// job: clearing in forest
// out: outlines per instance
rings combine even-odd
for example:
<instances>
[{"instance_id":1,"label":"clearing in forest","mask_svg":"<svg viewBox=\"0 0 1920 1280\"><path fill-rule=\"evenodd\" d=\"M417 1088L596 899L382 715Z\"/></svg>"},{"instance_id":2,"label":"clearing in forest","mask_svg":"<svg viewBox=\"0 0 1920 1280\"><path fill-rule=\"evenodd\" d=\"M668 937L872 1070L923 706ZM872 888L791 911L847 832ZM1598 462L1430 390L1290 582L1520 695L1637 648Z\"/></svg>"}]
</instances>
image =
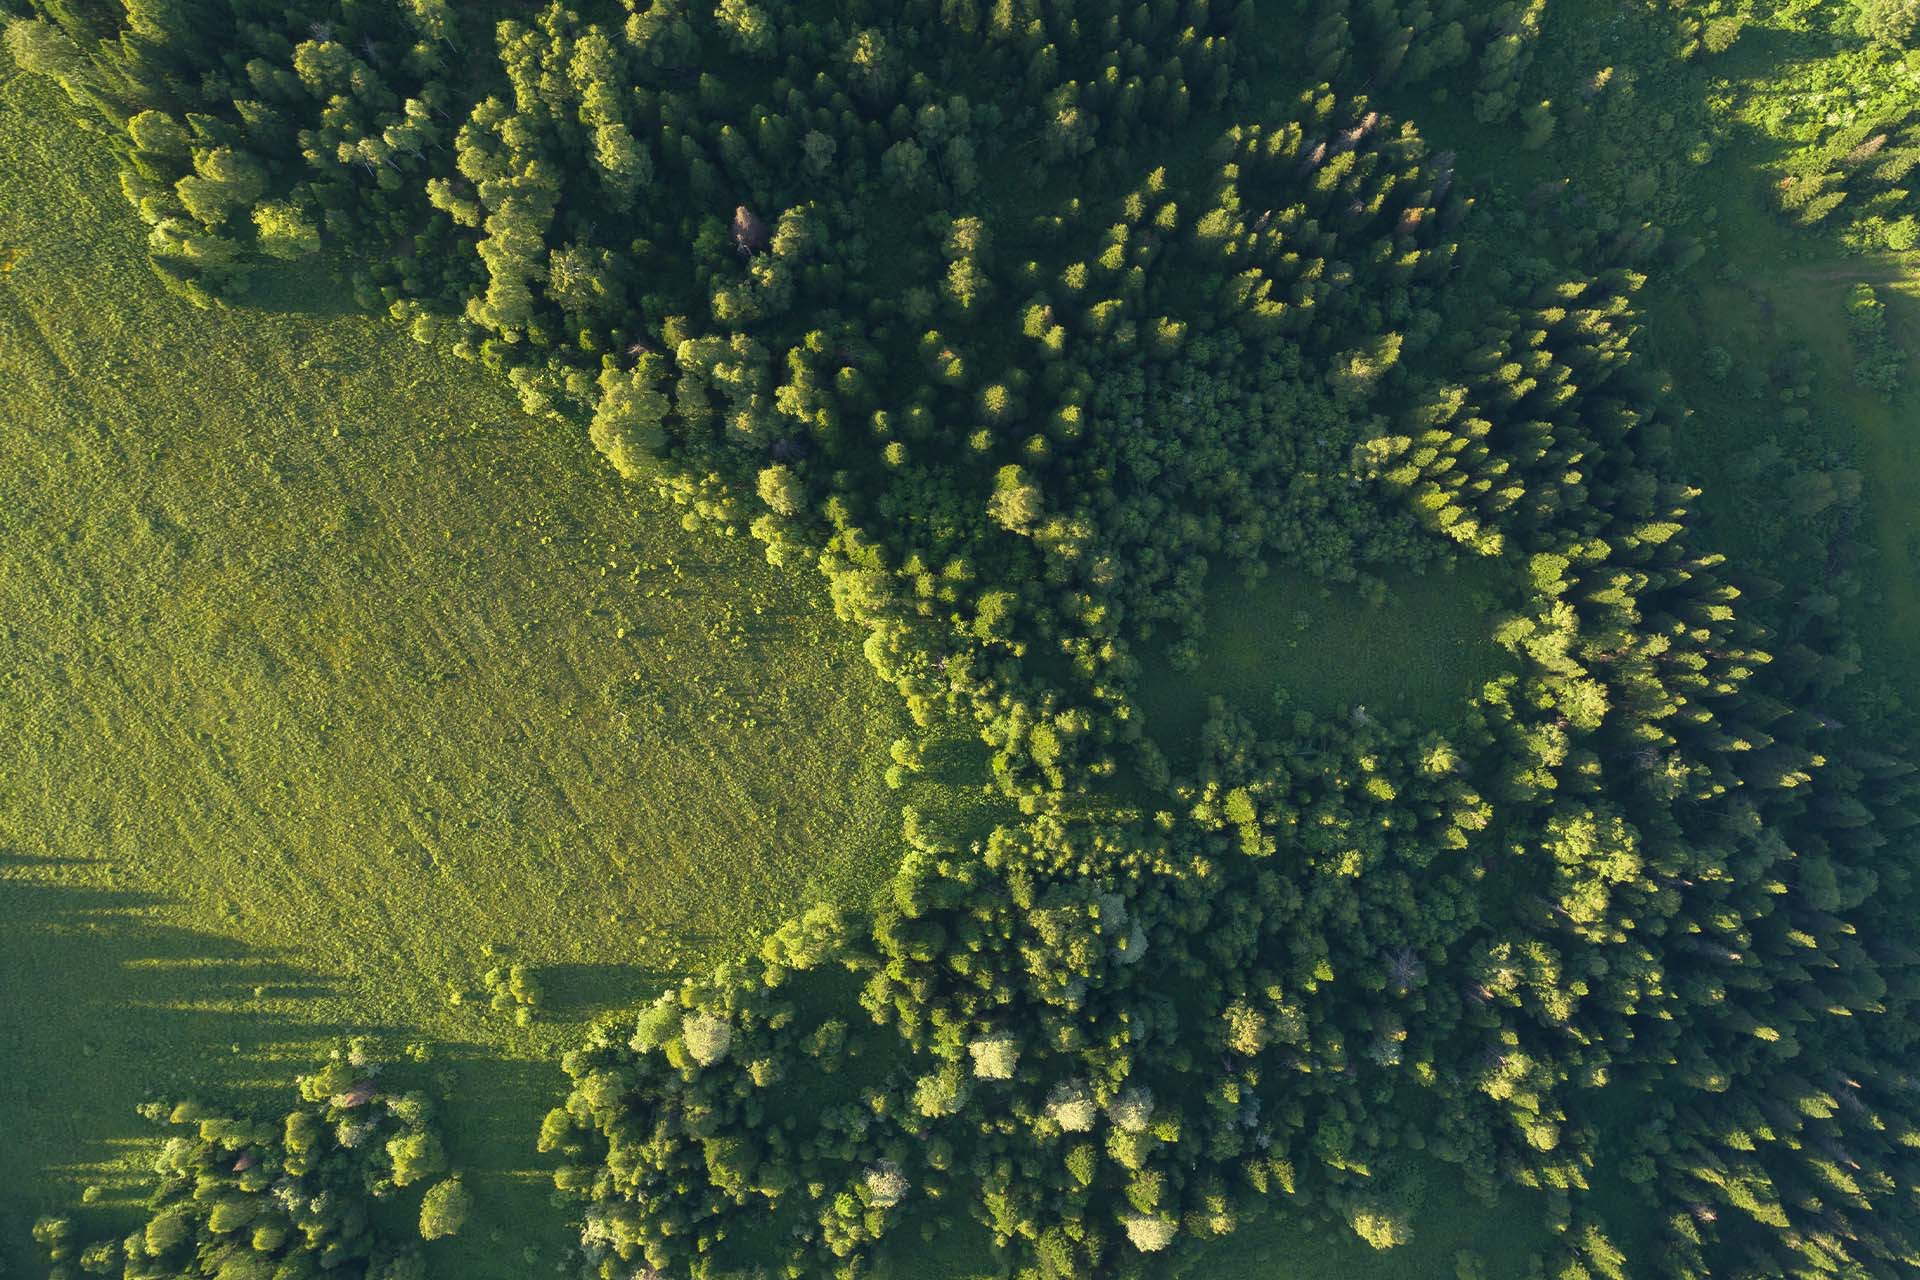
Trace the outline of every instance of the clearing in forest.
<instances>
[{"instance_id":1,"label":"clearing in forest","mask_svg":"<svg viewBox=\"0 0 1920 1280\"><path fill-rule=\"evenodd\" d=\"M1388 573L1385 598L1375 604L1352 585L1322 582L1300 572L1276 571L1250 587L1237 579L1217 581L1208 590L1202 662L1195 671L1179 671L1157 653L1148 654L1139 697L1154 739L1179 758L1207 717L1209 699L1218 696L1262 725L1300 710L1319 715L1351 715L1357 706L1382 719L1406 716L1438 726L1456 717L1483 684L1504 669L1504 655L1492 639L1498 569L1469 561L1450 572Z\"/></svg>"}]
</instances>

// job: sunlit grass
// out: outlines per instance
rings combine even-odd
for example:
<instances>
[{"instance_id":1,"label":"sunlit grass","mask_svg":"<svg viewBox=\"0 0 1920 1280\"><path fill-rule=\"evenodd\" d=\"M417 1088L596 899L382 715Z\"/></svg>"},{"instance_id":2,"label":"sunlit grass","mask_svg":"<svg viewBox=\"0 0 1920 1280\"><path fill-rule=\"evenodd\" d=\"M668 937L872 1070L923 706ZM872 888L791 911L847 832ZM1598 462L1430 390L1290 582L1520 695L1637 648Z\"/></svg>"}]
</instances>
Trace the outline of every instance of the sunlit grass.
<instances>
[{"instance_id":1,"label":"sunlit grass","mask_svg":"<svg viewBox=\"0 0 1920 1280\"><path fill-rule=\"evenodd\" d=\"M524 1276L527 1244L550 1266L566 1236L533 1137L562 1080L554 1059L596 1012L636 1001L817 897L861 902L890 869L898 817L880 776L902 717L809 577L776 574L748 546L697 538L643 491L619 485L572 429L525 418L490 373L420 349L387 324L350 313L325 279L282 281L269 306L200 313L164 294L142 260L140 225L119 195L108 158L42 82L0 83L0 238L15 265L0 281L0 944L0 1102L10 1119L0 1170L0 1259L25 1275L31 1214L75 1202L92 1185L102 1212L140 1195L140 1100L216 1092L274 1105L326 1036L361 1031L432 1042L452 1150L480 1197L479 1225L444 1256L449 1275ZM527 1029L475 999L484 969L508 956L542 970L548 1005Z\"/></svg>"}]
</instances>

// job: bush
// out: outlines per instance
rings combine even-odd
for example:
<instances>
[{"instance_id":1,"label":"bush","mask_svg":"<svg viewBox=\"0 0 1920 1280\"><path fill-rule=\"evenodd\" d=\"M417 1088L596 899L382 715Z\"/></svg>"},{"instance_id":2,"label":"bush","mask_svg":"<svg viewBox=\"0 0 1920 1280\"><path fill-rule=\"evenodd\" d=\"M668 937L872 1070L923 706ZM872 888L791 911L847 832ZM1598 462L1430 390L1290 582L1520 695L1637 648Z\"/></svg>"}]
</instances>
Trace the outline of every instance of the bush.
<instances>
[{"instance_id":1,"label":"bush","mask_svg":"<svg viewBox=\"0 0 1920 1280\"><path fill-rule=\"evenodd\" d=\"M1899 390L1906 362L1904 352L1890 338L1885 306L1871 285L1861 283L1851 290L1847 302L1849 331L1855 363L1853 376L1860 385L1890 397Z\"/></svg>"},{"instance_id":2,"label":"bush","mask_svg":"<svg viewBox=\"0 0 1920 1280\"><path fill-rule=\"evenodd\" d=\"M1744 27L1744 20L1737 16L1724 15L1709 19L1705 25L1702 37L1703 45L1710 54L1723 54L1736 43Z\"/></svg>"},{"instance_id":3,"label":"bush","mask_svg":"<svg viewBox=\"0 0 1920 1280\"><path fill-rule=\"evenodd\" d=\"M439 1182L429 1189L422 1201L419 1218L419 1230L422 1237L431 1240L454 1236L464 1227L472 1208L471 1196L458 1177L454 1176Z\"/></svg>"}]
</instances>

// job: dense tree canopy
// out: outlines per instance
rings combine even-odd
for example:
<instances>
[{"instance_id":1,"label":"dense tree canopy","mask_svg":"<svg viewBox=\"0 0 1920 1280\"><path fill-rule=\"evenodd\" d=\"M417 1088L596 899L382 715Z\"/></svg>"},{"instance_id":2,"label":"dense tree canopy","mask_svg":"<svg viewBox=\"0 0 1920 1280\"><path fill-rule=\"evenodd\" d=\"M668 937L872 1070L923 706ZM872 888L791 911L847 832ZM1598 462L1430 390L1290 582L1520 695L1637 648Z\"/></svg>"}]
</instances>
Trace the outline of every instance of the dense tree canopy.
<instances>
[{"instance_id":1,"label":"dense tree canopy","mask_svg":"<svg viewBox=\"0 0 1920 1280\"><path fill-rule=\"evenodd\" d=\"M1576 261L1489 252L1468 177L1380 103L1395 87L1445 77L1485 120L1541 145L1556 116L1518 95L1546 3L1033 0L529 6L492 20L432 0L112 6L49 0L8 34L16 54L111 122L161 276L203 301L326 243L355 244L363 299L511 380L527 408L571 424L624 476L666 492L694 523L755 536L776 563L814 564L921 726L958 723L983 738L1008 820L976 832L909 812L901 867L872 919L811 910L743 957L598 1030L564 1062L573 1088L540 1130L598 1276L703 1275L728 1259L851 1277L898 1224L972 1214L1025 1276L1130 1275L1151 1255L1229 1233L1252 1207L1275 1202L1341 1222L1377 1249L1405 1242L1433 1160L1488 1198L1508 1183L1541 1189L1561 1243L1552 1276L1620 1276L1622 1259L1591 1191L1603 1174L1637 1187L1659 1243L1652 1273L1677 1277L1912 1275L1920 1103L1913 1087L1913 766L1833 714L1846 644L1819 615L1771 635L1747 605L1769 582L1702 549L1665 445L1682 408L1634 349L1635 297L1659 232L1642 224L1587 238ZM1176 764L1138 704L1144 661L1197 662L1207 584L1289 568L1379 594L1384 570L1442 573L1470 560L1496 567L1503 589L1488 635L1512 660L1443 726L1214 707L1195 763ZM1901 179L1889 136L1820 188ZM428 1193L422 1234L458 1224L464 1191L451 1181ZM1629 1135L1601 1129L1622 1096L1645 1118ZM430 1159L402 1141L392 1181Z\"/></svg>"}]
</instances>

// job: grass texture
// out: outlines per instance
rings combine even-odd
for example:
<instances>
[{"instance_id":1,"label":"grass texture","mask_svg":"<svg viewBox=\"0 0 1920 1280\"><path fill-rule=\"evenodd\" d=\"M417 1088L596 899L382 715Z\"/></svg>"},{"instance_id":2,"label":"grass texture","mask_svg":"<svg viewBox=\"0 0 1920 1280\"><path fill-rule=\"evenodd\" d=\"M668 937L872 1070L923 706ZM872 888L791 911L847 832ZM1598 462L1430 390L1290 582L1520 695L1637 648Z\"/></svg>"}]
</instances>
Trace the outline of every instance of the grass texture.
<instances>
[{"instance_id":1,"label":"grass texture","mask_svg":"<svg viewBox=\"0 0 1920 1280\"><path fill-rule=\"evenodd\" d=\"M1148 655L1139 697L1149 730L1177 759L1192 746L1216 696L1262 725L1302 710L1325 716L1348 716L1361 707L1367 715L1441 726L1454 722L1485 683L1507 667L1506 656L1492 639L1501 566L1468 561L1449 571L1389 573L1385 600L1372 604L1354 586L1321 582L1296 571L1272 572L1250 587L1235 579L1215 583L1208 592L1202 660L1196 670L1178 671L1160 655Z\"/></svg>"},{"instance_id":2,"label":"grass texture","mask_svg":"<svg viewBox=\"0 0 1920 1280\"><path fill-rule=\"evenodd\" d=\"M488 372L424 350L384 323L350 313L325 279L284 280L265 306L202 314L166 295L143 263L140 225L117 192L109 159L43 83L15 76L0 89L0 340L0 969L0 1108L13 1119L0 1160L0 1261L28 1275L31 1217L91 1192L104 1210L139 1193L143 1098L255 1090L272 1099L327 1035L362 1030L433 1043L453 1155L478 1197L477 1227L443 1250L441 1271L486 1280L550 1267L565 1236L532 1137L561 1080L553 1059L594 1012L631 1003L816 897L860 901L891 870L898 808L879 777L902 716L808 576L775 574L748 546L694 537L647 494L620 485L570 430L526 418ZM538 967L548 1005L526 1029L472 997L496 958Z\"/></svg>"}]
</instances>

